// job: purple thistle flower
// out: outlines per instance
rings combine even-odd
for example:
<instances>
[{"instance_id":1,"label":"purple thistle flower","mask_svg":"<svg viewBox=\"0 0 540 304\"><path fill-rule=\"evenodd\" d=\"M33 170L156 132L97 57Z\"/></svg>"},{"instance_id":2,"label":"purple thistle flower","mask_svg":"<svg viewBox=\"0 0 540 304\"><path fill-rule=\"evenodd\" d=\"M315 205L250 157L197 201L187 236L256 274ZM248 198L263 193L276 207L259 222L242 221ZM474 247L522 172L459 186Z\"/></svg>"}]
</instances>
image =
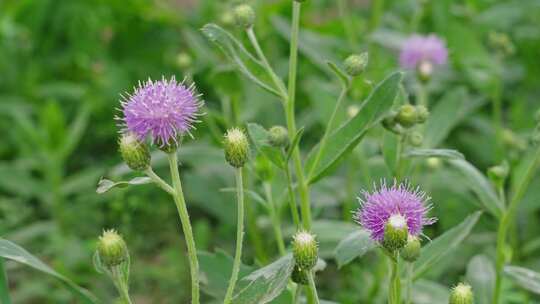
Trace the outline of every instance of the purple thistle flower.
<instances>
[{"instance_id":1,"label":"purple thistle flower","mask_svg":"<svg viewBox=\"0 0 540 304\"><path fill-rule=\"evenodd\" d=\"M437 220L434 218L428 218L427 214L432 205L426 204L430 198L423 192L417 188L413 190L406 184L399 185L395 181L393 186L388 188L384 181L380 188L372 193L363 192L363 199L359 198L361 206L356 212L353 218L358 223L365 229L369 231L372 239L378 242L383 242L385 226L390 217L399 215L405 218L409 234L413 236L419 236L422 232L423 226L432 224Z\"/></svg>"},{"instance_id":2,"label":"purple thistle flower","mask_svg":"<svg viewBox=\"0 0 540 304\"><path fill-rule=\"evenodd\" d=\"M408 38L402 45L399 59L401 67L405 69L417 69L422 62L426 62L435 65L445 65L448 59L448 51L445 42L435 35L433 34L426 36L415 34Z\"/></svg>"},{"instance_id":3,"label":"purple thistle flower","mask_svg":"<svg viewBox=\"0 0 540 304\"><path fill-rule=\"evenodd\" d=\"M190 132L193 127L193 123L197 121L198 111L202 103L199 100L200 95L196 95L194 85L187 86L183 83L178 83L174 76L169 80L163 78L159 81L152 81L151 79L141 84L135 89L133 94L128 94L127 98L123 96L122 105L123 118L117 118L121 123L122 132L130 132L136 135L139 140L145 140L149 135L153 144L156 143L163 147L177 142L178 138L183 135Z\"/></svg>"}]
</instances>

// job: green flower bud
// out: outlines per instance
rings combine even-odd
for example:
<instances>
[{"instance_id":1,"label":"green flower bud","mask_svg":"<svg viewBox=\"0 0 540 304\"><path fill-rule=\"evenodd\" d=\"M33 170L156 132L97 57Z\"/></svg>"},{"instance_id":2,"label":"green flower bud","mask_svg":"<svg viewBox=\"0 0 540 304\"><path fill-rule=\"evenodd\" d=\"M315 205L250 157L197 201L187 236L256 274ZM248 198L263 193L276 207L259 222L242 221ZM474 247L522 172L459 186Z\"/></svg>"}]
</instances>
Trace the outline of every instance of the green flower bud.
<instances>
[{"instance_id":1,"label":"green flower bud","mask_svg":"<svg viewBox=\"0 0 540 304\"><path fill-rule=\"evenodd\" d=\"M176 62L177 66L181 69L186 69L190 68L192 64L192 60L191 56L187 53L181 52L183 53L179 53L176 58Z\"/></svg>"},{"instance_id":2,"label":"green flower bud","mask_svg":"<svg viewBox=\"0 0 540 304\"><path fill-rule=\"evenodd\" d=\"M509 166L507 162L503 162L503 164L491 167L488 170L488 176L493 183L497 185L504 183L504 182L508 176L510 170Z\"/></svg>"},{"instance_id":3,"label":"green flower bud","mask_svg":"<svg viewBox=\"0 0 540 304\"><path fill-rule=\"evenodd\" d=\"M423 135L419 132L417 131L413 131L409 136L409 142L412 146L416 147L420 147L422 144L424 139Z\"/></svg>"},{"instance_id":4,"label":"green flower bud","mask_svg":"<svg viewBox=\"0 0 540 304\"><path fill-rule=\"evenodd\" d=\"M119 150L122 157L130 169L137 171L142 171L148 168L150 165L151 156L147 145L143 142L139 141L136 136L130 133L126 133L121 136L119 142Z\"/></svg>"},{"instance_id":5,"label":"green flower bud","mask_svg":"<svg viewBox=\"0 0 540 304\"><path fill-rule=\"evenodd\" d=\"M233 13L229 10L228 10L222 14L220 20L221 23L225 26L230 26L234 25L236 21Z\"/></svg>"},{"instance_id":6,"label":"green flower bud","mask_svg":"<svg viewBox=\"0 0 540 304\"><path fill-rule=\"evenodd\" d=\"M268 140L271 146L283 148L288 146L289 142L288 132L287 129L282 126L273 126L269 131L269 138Z\"/></svg>"},{"instance_id":7,"label":"green flower bud","mask_svg":"<svg viewBox=\"0 0 540 304\"><path fill-rule=\"evenodd\" d=\"M402 248L400 252L400 256L406 261L409 262L413 262L417 260L420 255L421 247L421 243L418 237L410 235L409 234L406 245Z\"/></svg>"},{"instance_id":8,"label":"green flower bud","mask_svg":"<svg viewBox=\"0 0 540 304\"><path fill-rule=\"evenodd\" d=\"M304 231L299 231L293 238L293 256L295 260L295 265L301 269L309 271L316 265L318 258L318 246L314 236L308 232Z\"/></svg>"},{"instance_id":9,"label":"green flower bud","mask_svg":"<svg viewBox=\"0 0 540 304\"><path fill-rule=\"evenodd\" d=\"M418 123L422 123L426 122L429 116L429 111L425 106L421 105L417 105L416 108L417 117L417 121Z\"/></svg>"},{"instance_id":10,"label":"green flower bud","mask_svg":"<svg viewBox=\"0 0 540 304\"><path fill-rule=\"evenodd\" d=\"M99 256L100 261L107 267L112 267L117 266L121 264L128 259L129 255L127 247L124 241L120 235L114 230L106 230L99 238L97 248L97 252Z\"/></svg>"},{"instance_id":11,"label":"green flower bud","mask_svg":"<svg viewBox=\"0 0 540 304\"><path fill-rule=\"evenodd\" d=\"M417 71L419 78L422 82L428 82L431 78L434 69L433 64L429 61L421 61L418 66Z\"/></svg>"},{"instance_id":12,"label":"green flower bud","mask_svg":"<svg viewBox=\"0 0 540 304\"><path fill-rule=\"evenodd\" d=\"M413 106L409 104L406 104L401 106L398 112L396 117L396 121L402 126L406 128L409 128L415 125L418 121L418 117L416 107Z\"/></svg>"},{"instance_id":13,"label":"green flower bud","mask_svg":"<svg viewBox=\"0 0 540 304\"><path fill-rule=\"evenodd\" d=\"M396 122L397 112L393 111L392 111L383 119L382 124L385 129L398 135L403 133L403 128Z\"/></svg>"},{"instance_id":14,"label":"green flower bud","mask_svg":"<svg viewBox=\"0 0 540 304\"><path fill-rule=\"evenodd\" d=\"M355 77L363 73L365 70L367 66L368 62L368 57L369 57L367 52L365 52L358 55L352 55L347 58L344 62L344 66L346 71L350 76Z\"/></svg>"},{"instance_id":15,"label":"green flower bud","mask_svg":"<svg viewBox=\"0 0 540 304\"><path fill-rule=\"evenodd\" d=\"M243 167L247 161L249 157L249 143L247 138L244 132L237 128L233 128L228 130L225 136L224 141L224 145L225 157L228 163L232 166L238 168Z\"/></svg>"},{"instance_id":16,"label":"green flower bud","mask_svg":"<svg viewBox=\"0 0 540 304\"><path fill-rule=\"evenodd\" d=\"M453 288L452 289L449 301L449 304L472 304L473 302L473 295L472 288L468 285L463 283L459 283L458 285Z\"/></svg>"},{"instance_id":17,"label":"green flower bud","mask_svg":"<svg viewBox=\"0 0 540 304\"><path fill-rule=\"evenodd\" d=\"M234 16L235 21L237 25L243 28L248 29L252 27L255 21L256 16L254 11L252 7L251 6L246 4L242 4L234 8L233 14Z\"/></svg>"},{"instance_id":18,"label":"green flower bud","mask_svg":"<svg viewBox=\"0 0 540 304\"><path fill-rule=\"evenodd\" d=\"M307 275L307 271L305 271L296 266L295 266L292 273L291 272L291 277L292 281L298 284L303 285L308 285L309 283L308 277Z\"/></svg>"},{"instance_id":19,"label":"green flower bud","mask_svg":"<svg viewBox=\"0 0 540 304\"><path fill-rule=\"evenodd\" d=\"M407 222L404 216L400 214L393 214L388 220L385 226L384 237L382 244L388 251L393 252L402 248L407 244L408 236L408 229Z\"/></svg>"}]
</instances>

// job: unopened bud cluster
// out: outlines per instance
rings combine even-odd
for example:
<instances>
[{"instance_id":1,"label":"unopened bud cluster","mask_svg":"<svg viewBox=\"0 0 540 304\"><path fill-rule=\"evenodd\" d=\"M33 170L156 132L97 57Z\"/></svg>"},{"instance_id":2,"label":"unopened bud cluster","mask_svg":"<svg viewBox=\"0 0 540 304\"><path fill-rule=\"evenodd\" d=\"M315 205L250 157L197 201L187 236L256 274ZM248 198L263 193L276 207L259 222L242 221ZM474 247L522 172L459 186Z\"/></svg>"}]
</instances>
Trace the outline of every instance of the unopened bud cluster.
<instances>
[{"instance_id":1,"label":"unopened bud cluster","mask_svg":"<svg viewBox=\"0 0 540 304\"><path fill-rule=\"evenodd\" d=\"M345 71L346 71L348 75L354 77L358 76L364 72L367 66L369 57L367 52L366 52L356 55L350 55L344 62Z\"/></svg>"},{"instance_id":2,"label":"unopened bud cluster","mask_svg":"<svg viewBox=\"0 0 540 304\"><path fill-rule=\"evenodd\" d=\"M149 167L151 158L149 150L147 145L143 142L138 140L136 136L130 133L127 133L122 135L119 141L119 150L123 159L130 169L140 171L147 169Z\"/></svg>"},{"instance_id":3,"label":"unopened bud cluster","mask_svg":"<svg viewBox=\"0 0 540 304\"><path fill-rule=\"evenodd\" d=\"M114 230L106 230L99 238L97 247L97 251L99 258L103 265L110 268L121 264L127 260L129 256L128 250L126 245L122 237Z\"/></svg>"},{"instance_id":4,"label":"unopened bud cluster","mask_svg":"<svg viewBox=\"0 0 540 304\"><path fill-rule=\"evenodd\" d=\"M236 128L231 128L233 129L228 130L224 138L224 145L225 157L228 163L232 166L236 168L242 168L247 161L249 157L249 143L247 138L244 132L240 129Z\"/></svg>"},{"instance_id":5,"label":"unopened bud cluster","mask_svg":"<svg viewBox=\"0 0 540 304\"><path fill-rule=\"evenodd\" d=\"M473 302L474 295L473 294L472 289L469 285L462 283L460 283L452 289L449 301L449 304L472 304Z\"/></svg>"},{"instance_id":6,"label":"unopened bud cluster","mask_svg":"<svg viewBox=\"0 0 540 304\"><path fill-rule=\"evenodd\" d=\"M413 127L418 124L422 124L426 122L430 114L428 110L425 106L421 105L414 106L410 104L405 104L400 107L397 111L392 111L383 121L383 126L387 129L395 133L399 134L403 133L403 129L408 129ZM415 140L418 141L418 138Z\"/></svg>"},{"instance_id":7,"label":"unopened bud cluster","mask_svg":"<svg viewBox=\"0 0 540 304\"><path fill-rule=\"evenodd\" d=\"M407 244L408 236L408 229L407 222L404 216L400 214L395 214L390 217L385 225L384 236L382 246L390 252L394 252L401 249Z\"/></svg>"}]
</instances>

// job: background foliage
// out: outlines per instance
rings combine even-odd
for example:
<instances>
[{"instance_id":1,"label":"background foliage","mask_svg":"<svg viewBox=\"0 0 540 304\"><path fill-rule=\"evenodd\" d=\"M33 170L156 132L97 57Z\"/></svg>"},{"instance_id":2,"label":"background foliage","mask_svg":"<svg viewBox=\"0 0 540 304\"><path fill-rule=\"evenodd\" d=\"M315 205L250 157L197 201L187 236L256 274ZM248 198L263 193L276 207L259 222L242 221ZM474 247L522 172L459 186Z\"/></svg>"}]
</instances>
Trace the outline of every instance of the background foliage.
<instances>
[{"instance_id":1,"label":"background foliage","mask_svg":"<svg viewBox=\"0 0 540 304\"><path fill-rule=\"evenodd\" d=\"M91 262L97 236L105 228L117 228L127 240L132 256L132 292L136 303L183 303L189 293L189 273L174 206L166 195L147 185L113 190L102 196L94 191L101 176L124 180L133 174L122 165L117 150L117 128L114 121L120 93L130 90L140 80L173 76L194 78L206 102L204 122L198 125L194 140L188 140L181 150L182 173L198 248L209 252L201 255L202 270L223 268L234 247L235 210L234 195L226 190L234 185L233 174L224 161L220 147L222 133L228 127L254 122L267 127L284 123L279 103L269 94L245 80L204 37L199 28L212 21L232 30L240 40L245 38L242 32L231 26L225 13L235 1L69 0L5 0L0 3L0 221L0 236L24 247L59 272L104 299L112 299L115 290L94 270ZM450 50L450 65L438 71L429 89L432 116L427 125L426 146L457 149L481 172L507 158L517 176L528 156L527 139L533 129L540 88L540 0L436 0L386 0L380 16L369 1L348 1L349 8L341 11L337 1L311 0L303 9L299 79L298 124L305 127L302 143L306 151L316 143L331 112L339 86L324 61L340 62L351 52L369 51L370 63L365 77L369 82L356 82L339 119L343 121L350 105L357 105L369 94L370 82L379 83L387 73L397 70L397 50L401 41L413 32L436 33L445 39ZM381 148L389 135L378 128L327 178L313 186L312 197L316 221L314 226L327 267L318 277L320 297L341 303L380 302L382 296L377 278L386 274L386 263L373 252L339 269L333 253L340 240L355 228L349 213L356 205L356 195L389 174ZM482 216L470 235L448 256L429 268L424 280L419 281L417 303L422 303L422 293L445 294L447 288L466 276L476 290L491 290L496 224L490 216ZM421 186L432 196L438 223L426 232L432 238L457 225L481 206L477 184L463 178L456 166L420 159L410 182ZM290 1L252 1L257 9L257 33L264 49L280 76L287 71ZM535 179L526 195L512 233L514 262L540 271L539 209L540 181ZM14 303L71 303L73 295L52 278L18 264L6 263ZM256 197L251 196L249 227L257 226L265 233L260 239L273 241L270 220ZM244 264L266 263L278 254L276 245L264 250L251 238L249 230ZM282 211L284 229L288 237L293 231L287 212L283 178L273 180L274 196ZM506 303L532 303L537 298L506 281L504 287ZM502 101L505 133L498 146L491 110L492 99ZM411 76L405 76L405 88L414 99L415 84ZM188 66L178 60L178 54L188 54L192 62ZM154 168L166 168L166 160L157 156ZM210 296L222 289L208 285L204 291ZM496 34L507 34L510 40L501 44ZM262 193L260 184L252 183L251 189Z\"/></svg>"}]
</instances>

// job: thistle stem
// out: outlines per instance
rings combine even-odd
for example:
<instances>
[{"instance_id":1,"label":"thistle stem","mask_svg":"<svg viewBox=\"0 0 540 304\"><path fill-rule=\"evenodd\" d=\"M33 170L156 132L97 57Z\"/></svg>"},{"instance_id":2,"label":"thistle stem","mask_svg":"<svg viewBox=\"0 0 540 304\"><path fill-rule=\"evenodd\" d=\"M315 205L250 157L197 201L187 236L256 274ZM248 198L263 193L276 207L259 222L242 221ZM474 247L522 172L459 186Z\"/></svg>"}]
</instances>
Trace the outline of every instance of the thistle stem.
<instances>
[{"instance_id":1,"label":"thistle stem","mask_svg":"<svg viewBox=\"0 0 540 304\"><path fill-rule=\"evenodd\" d=\"M191 304L200 304L199 296L199 268L195 243L185 200L182 188L178 166L178 161L176 152L172 153L168 153L168 159L173 183L173 187L175 191L174 199L180 219L187 246L189 262L190 263L192 298Z\"/></svg>"},{"instance_id":2,"label":"thistle stem","mask_svg":"<svg viewBox=\"0 0 540 304\"><path fill-rule=\"evenodd\" d=\"M319 300L317 291L314 279L313 271L308 271L307 274L309 284L308 286L309 292L310 292L312 296L311 299L312 301L310 302L308 301L309 304L319 304Z\"/></svg>"},{"instance_id":3,"label":"thistle stem","mask_svg":"<svg viewBox=\"0 0 540 304\"><path fill-rule=\"evenodd\" d=\"M300 20L301 3L297 1L293 1L293 12L291 30L290 52L289 59L288 99L285 108L288 132L289 137L293 139L296 134L295 107L298 56L299 24ZM292 155L301 203L301 215L304 229L309 230L311 229L311 216L309 187L305 178L299 148L295 146Z\"/></svg>"},{"instance_id":4,"label":"thistle stem","mask_svg":"<svg viewBox=\"0 0 540 304\"><path fill-rule=\"evenodd\" d=\"M236 283L239 273L241 262L242 248L244 231L244 193L242 172L242 168L238 168L236 171L237 200L238 206L237 223L237 239L235 256L230 280L226 295L225 297L224 304L228 304L231 303Z\"/></svg>"},{"instance_id":5,"label":"thistle stem","mask_svg":"<svg viewBox=\"0 0 540 304\"><path fill-rule=\"evenodd\" d=\"M300 228L300 218L297 207L296 198L293 187L293 183L289 166L288 161L285 165L285 169L284 169L286 176L287 180L287 184L289 196L289 202L293 221L297 230Z\"/></svg>"},{"instance_id":6,"label":"thistle stem","mask_svg":"<svg viewBox=\"0 0 540 304\"><path fill-rule=\"evenodd\" d=\"M286 251L284 242L281 229L281 222L279 218L279 215L277 211L276 205L273 199L271 185L265 181L263 185L266 198L268 205L274 233L278 247L279 253L281 256L285 255Z\"/></svg>"},{"instance_id":7,"label":"thistle stem","mask_svg":"<svg viewBox=\"0 0 540 304\"><path fill-rule=\"evenodd\" d=\"M0 302L4 304L12 304L9 294L9 285L8 280L7 273L5 269L4 259L0 257Z\"/></svg>"},{"instance_id":8,"label":"thistle stem","mask_svg":"<svg viewBox=\"0 0 540 304\"><path fill-rule=\"evenodd\" d=\"M530 164L522 180L517 184L519 185L512 198L507 209L503 214L499 226L497 236L496 261L496 279L493 297L493 303L496 304L500 303L500 297L503 275L504 266L506 259L505 251L507 246L507 237L508 231L514 219L518 209L517 209L531 182L535 174L540 162L540 145L536 151Z\"/></svg>"},{"instance_id":9,"label":"thistle stem","mask_svg":"<svg viewBox=\"0 0 540 304\"><path fill-rule=\"evenodd\" d=\"M148 167L144 172L153 182L163 190L169 194L174 196L175 194L175 190L166 182L155 173L151 167Z\"/></svg>"},{"instance_id":10,"label":"thistle stem","mask_svg":"<svg viewBox=\"0 0 540 304\"><path fill-rule=\"evenodd\" d=\"M401 282L399 272L398 258L397 254L393 254L393 256L389 258L391 267L391 273L389 289L389 295L388 304L401 304Z\"/></svg>"},{"instance_id":11,"label":"thistle stem","mask_svg":"<svg viewBox=\"0 0 540 304\"><path fill-rule=\"evenodd\" d=\"M116 266L111 269L111 271L112 279L123 301L128 304L132 304L132 302L129 295L129 289L126 281L123 276L121 272L120 267Z\"/></svg>"},{"instance_id":12,"label":"thistle stem","mask_svg":"<svg viewBox=\"0 0 540 304\"><path fill-rule=\"evenodd\" d=\"M407 273L406 292L406 304L411 304L412 302L412 285L414 269L414 263L407 263Z\"/></svg>"}]
</instances>

